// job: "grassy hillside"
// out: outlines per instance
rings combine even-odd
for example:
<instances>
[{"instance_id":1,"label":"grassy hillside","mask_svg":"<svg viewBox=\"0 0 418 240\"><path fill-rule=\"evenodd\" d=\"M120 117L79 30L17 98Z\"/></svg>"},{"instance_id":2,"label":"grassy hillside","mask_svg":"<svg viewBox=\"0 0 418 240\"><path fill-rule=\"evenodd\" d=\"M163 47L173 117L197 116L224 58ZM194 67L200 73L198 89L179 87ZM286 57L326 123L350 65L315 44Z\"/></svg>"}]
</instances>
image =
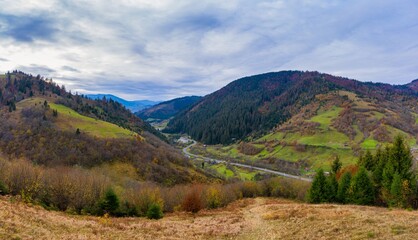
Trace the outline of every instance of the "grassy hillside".
<instances>
[{"instance_id":1,"label":"grassy hillside","mask_svg":"<svg viewBox=\"0 0 418 240\"><path fill-rule=\"evenodd\" d=\"M232 82L221 89L204 97L201 101L192 108L178 115L172 119L165 130L168 133L187 133L195 139L206 144L229 144L241 140L257 137L285 124L292 123L291 119L306 120L303 125L299 125L300 130L312 130L318 125L325 131L334 118L341 116L339 120L332 124L335 131L322 132L318 133L327 135L304 139L308 145L318 141L318 145L328 140L335 142L332 137L341 142L347 140L337 132L342 132L351 139L356 135L352 125L357 125L366 138L370 135L376 135L378 141L386 140L390 138L385 129L379 129L379 126L387 125L402 130L415 138L418 133L418 129L414 124L415 118L414 114L418 113L418 97L417 92L406 86L393 86L388 84L372 83L366 83L316 72L283 71L274 73L268 73L242 78ZM380 122L374 120L380 120L385 115L385 119Z\"/></svg>"},{"instance_id":2,"label":"grassy hillside","mask_svg":"<svg viewBox=\"0 0 418 240\"><path fill-rule=\"evenodd\" d=\"M0 151L12 159L24 158L37 164L52 167L58 166L91 168L113 163L125 163L132 167L135 171L134 181L151 181L166 185L181 183L206 181L207 178L203 172L196 168L178 151L160 139L160 133L132 113L120 104L110 99L92 100L78 94L74 95L52 81L20 72L16 71L0 77Z\"/></svg>"},{"instance_id":3,"label":"grassy hillside","mask_svg":"<svg viewBox=\"0 0 418 240\"><path fill-rule=\"evenodd\" d=\"M77 128L83 133L93 136L103 138L131 138L139 135L131 131L118 126L114 124L82 115L78 113L72 109L67 107L63 105L57 104L50 102L45 98L35 97L37 98L29 98L17 103L17 110L21 110L28 107L33 107L44 104L44 101L47 101L49 106L51 110L55 110L58 112L58 116L54 119L54 123L59 129L70 132L75 133Z\"/></svg>"},{"instance_id":4,"label":"grassy hillside","mask_svg":"<svg viewBox=\"0 0 418 240\"><path fill-rule=\"evenodd\" d=\"M305 169L316 169L321 167L327 170L337 154L345 165L353 164L361 153L367 150L375 151L377 147L383 147L397 135L403 136L411 147L417 146L418 124L416 120L417 114L417 109L400 103L385 103L369 97L351 92L338 90L323 94L316 95L314 99L305 106L300 108L298 112L286 121L277 125L267 133L260 136L249 137L243 141L229 145L210 145L206 147L198 144L193 151L197 153L238 161L255 162L266 165L273 168L289 170L293 168L298 172L305 173Z\"/></svg>"},{"instance_id":5,"label":"grassy hillside","mask_svg":"<svg viewBox=\"0 0 418 240\"><path fill-rule=\"evenodd\" d=\"M32 207L8 198L0 197L0 239L27 239L31 238L40 239L259 239L261 235L265 239L415 239L418 234L418 215L417 211L395 210L374 207L330 205L332 204L314 205L303 204L287 200L262 198L239 200L222 209L208 210L195 214L188 214L181 212L166 215L163 219L157 221L138 218L113 218L74 216L61 212L47 211L39 207Z\"/></svg>"}]
</instances>

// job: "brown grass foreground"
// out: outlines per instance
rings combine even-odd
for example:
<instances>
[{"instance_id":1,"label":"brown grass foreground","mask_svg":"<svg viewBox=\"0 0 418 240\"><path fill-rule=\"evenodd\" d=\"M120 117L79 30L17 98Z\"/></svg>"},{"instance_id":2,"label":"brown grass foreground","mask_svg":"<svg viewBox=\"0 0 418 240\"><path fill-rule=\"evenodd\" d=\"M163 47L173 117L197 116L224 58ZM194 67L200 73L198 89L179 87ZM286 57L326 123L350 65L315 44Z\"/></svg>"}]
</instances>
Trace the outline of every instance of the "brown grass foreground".
<instances>
[{"instance_id":1,"label":"brown grass foreground","mask_svg":"<svg viewBox=\"0 0 418 240\"><path fill-rule=\"evenodd\" d=\"M418 239L418 211L394 210L374 207L334 205L330 204L316 205L303 204L281 199L274 199L260 198L239 200L221 209L202 211L195 215L184 212L169 214L159 221L140 218L110 218L82 216L74 216L61 212L50 212L38 206L31 206L18 202L12 202L10 198L0 197L0 239Z\"/></svg>"}]
</instances>

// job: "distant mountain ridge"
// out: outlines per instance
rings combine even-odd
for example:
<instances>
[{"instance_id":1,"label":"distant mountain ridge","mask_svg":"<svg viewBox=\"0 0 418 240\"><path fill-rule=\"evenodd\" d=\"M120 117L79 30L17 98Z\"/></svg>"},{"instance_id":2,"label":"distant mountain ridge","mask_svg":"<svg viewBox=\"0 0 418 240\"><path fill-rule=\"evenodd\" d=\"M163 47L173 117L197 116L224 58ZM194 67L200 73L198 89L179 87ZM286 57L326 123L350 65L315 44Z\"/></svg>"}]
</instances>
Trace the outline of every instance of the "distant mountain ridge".
<instances>
[{"instance_id":1,"label":"distant mountain ridge","mask_svg":"<svg viewBox=\"0 0 418 240\"><path fill-rule=\"evenodd\" d=\"M150 119L165 120L170 118L174 116L178 113L185 110L190 107L201 99L203 98L199 96L185 96L187 97L182 97L159 103L151 107L142 110L136 113L136 115L145 120Z\"/></svg>"},{"instance_id":2,"label":"distant mountain ridge","mask_svg":"<svg viewBox=\"0 0 418 240\"><path fill-rule=\"evenodd\" d=\"M111 94L87 94L86 96L92 99L101 99L104 97L108 99L111 99L122 104L123 105L132 112L134 113L146 108L148 108L160 103L160 101L140 100L136 100L132 101L126 100Z\"/></svg>"},{"instance_id":3,"label":"distant mountain ridge","mask_svg":"<svg viewBox=\"0 0 418 240\"><path fill-rule=\"evenodd\" d=\"M415 80L408 84L406 86L413 90L418 92L418 79Z\"/></svg>"}]
</instances>

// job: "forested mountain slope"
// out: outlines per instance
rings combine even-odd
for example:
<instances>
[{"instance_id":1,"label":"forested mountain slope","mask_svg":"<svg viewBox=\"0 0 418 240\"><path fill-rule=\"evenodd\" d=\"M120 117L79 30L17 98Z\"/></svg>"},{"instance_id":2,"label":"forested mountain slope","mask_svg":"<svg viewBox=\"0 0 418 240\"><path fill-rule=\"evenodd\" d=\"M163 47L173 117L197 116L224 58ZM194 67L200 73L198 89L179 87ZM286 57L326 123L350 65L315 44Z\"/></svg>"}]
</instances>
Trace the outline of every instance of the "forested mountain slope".
<instances>
[{"instance_id":1,"label":"forested mountain slope","mask_svg":"<svg viewBox=\"0 0 418 240\"><path fill-rule=\"evenodd\" d=\"M417 92L406 86L394 86L387 84L362 82L315 72L284 71L276 73L268 73L244 78L234 81L223 88L205 97L193 108L173 119L168 126L167 131L172 132L184 132L189 134L194 138L207 144L230 143L237 139L243 139L251 135L259 135L275 128L283 128L283 124L299 114L306 112L304 119L308 119L317 115L322 111L326 111L331 105L339 108L335 121L331 121L341 133L345 133L350 138L354 138L355 127L353 125L358 122L360 130L366 138L384 122L391 126L413 135L418 133L415 123L417 108ZM354 112L366 114L376 112L383 114L381 117L372 119L374 127L368 126L370 121L362 123L361 117L356 117L350 112ZM316 125L313 121L310 125ZM298 124L294 127L302 127ZM313 127L308 125L303 127Z\"/></svg>"},{"instance_id":2,"label":"forested mountain slope","mask_svg":"<svg viewBox=\"0 0 418 240\"><path fill-rule=\"evenodd\" d=\"M110 99L92 100L66 92L64 87L59 87L50 80L45 80L39 76L35 77L17 71L0 77L0 118L2 123L0 127L0 151L12 158L26 158L38 164L50 166L75 166L92 167L107 163L123 162L133 166L136 172L137 180L145 180L158 182L170 185L177 183L188 182L207 178L200 172L195 170L191 163L169 145L154 135L159 133L147 123L141 120L120 104Z\"/></svg>"}]
</instances>

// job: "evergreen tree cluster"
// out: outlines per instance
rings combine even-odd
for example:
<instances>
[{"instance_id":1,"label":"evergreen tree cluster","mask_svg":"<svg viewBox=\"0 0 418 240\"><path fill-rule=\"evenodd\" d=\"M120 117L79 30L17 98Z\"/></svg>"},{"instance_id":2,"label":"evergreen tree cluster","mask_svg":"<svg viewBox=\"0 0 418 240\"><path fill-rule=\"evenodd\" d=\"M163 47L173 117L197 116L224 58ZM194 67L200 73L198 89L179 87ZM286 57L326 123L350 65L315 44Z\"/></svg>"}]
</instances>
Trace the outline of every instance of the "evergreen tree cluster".
<instances>
[{"instance_id":1,"label":"evergreen tree cluster","mask_svg":"<svg viewBox=\"0 0 418 240\"><path fill-rule=\"evenodd\" d=\"M365 155L360 157L357 165L359 169L353 177L349 171L343 173L337 182L337 173L340 171L341 165L337 156L333 164L331 173L326 177L321 168L317 173L314 179L308 195L308 201L312 203L337 202L338 203L350 203L362 205L373 205L406 208L412 207L417 209L418 205L417 176L413 168L413 157L409 148L402 137L398 136L392 145L388 145L384 150L378 149L374 155L368 151Z\"/></svg>"}]
</instances>

